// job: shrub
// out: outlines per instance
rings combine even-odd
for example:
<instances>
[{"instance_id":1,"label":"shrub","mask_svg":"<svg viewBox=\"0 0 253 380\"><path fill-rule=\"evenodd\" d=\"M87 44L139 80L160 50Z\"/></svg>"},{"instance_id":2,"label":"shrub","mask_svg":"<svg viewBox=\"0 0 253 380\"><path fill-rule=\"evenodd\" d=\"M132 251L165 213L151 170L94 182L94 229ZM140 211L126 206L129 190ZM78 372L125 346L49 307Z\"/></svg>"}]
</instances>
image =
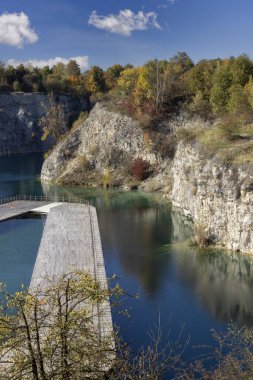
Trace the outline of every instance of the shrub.
<instances>
[{"instance_id":1,"label":"shrub","mask_svg":"<svg viewBox=\"0 0 253 380\"><path fill-rule=\"evenodd\" d=\"M136 158L138 159L134 160L130 168L130 174L136 179L140 181L142 181L148 178L150 174L150 167L149 163L141 158Z\"/></svg>"},{"instance_id":2,"label":"shrub","mask_svg":"<svg viewBox=\"0 0 253 380\"><path fill-rule=\"evenodd\" d=\"M173 159L175 155L176 149L176 141L173 135L169 134L171 135L156 134L154 141L155 150L159 152L162 158L164 159L168 158Z\"/></svg>"},{"instance_id":3,"label":"shrub","mask_svg":"<svg viewBox=\"0 0 253 380\"><path fill-rule=\"evenodd\" d=\"M197 133L195 130L188 129L184 128L180 128L176 131L176 135L179 141L191 142L191 141L195 140Z\"/></svg>"},{"instance_id":4,"label":"shrub","mask_svg":"<svg viewBox=\"0 0 253 380\"><path fill-rule=\"evenodd\" d=\"M210 243L210 242L207 230L206 229L202 224L195 224L194 229L194 240L197 246L202 247L202 248L207 247Z\"/></svg>"}]
</instances>

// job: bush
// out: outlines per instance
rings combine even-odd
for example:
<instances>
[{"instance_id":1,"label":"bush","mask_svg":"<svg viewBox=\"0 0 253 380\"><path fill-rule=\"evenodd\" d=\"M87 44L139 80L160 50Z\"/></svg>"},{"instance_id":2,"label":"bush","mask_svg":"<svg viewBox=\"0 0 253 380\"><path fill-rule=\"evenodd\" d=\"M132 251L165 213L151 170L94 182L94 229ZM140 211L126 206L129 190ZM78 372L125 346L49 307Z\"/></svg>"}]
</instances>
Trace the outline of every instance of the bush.
<instances>
[{"instance_id":1,"label":"bush","mask_svg":"<svg viewBox=\"0 0 253 380\"><path fill-rule=\"evenodd\" d=\"M169 135L165 136L161 134L157 134L156 138L155 139L155 150L157 150L160 154L163 159L169 158L172 159L174 158L176 150L176 141L173 135Z\"/></svg>"},{"instance_id":2,"label":"bush","mask_svg":"<svg viewBox=\"0 0 253 380\"><path fill-rule=\"evenodd\" d=\"M197 133L195 130L192 130L184 128L179 128L176 132L177 139L180 141L190 142L194 140L195 140Z\"/></svg>"},{"instance_id":3,"label":"bush","mask_svg":"<svg viewBox=\"0 0 253 380\"><path fill-rule=\"evenodd\" d=\"M130 174L136 179L140 181L142 181L148 178L150 174L150 167L149 163L141 158L139 158L134 161L133 162L130 168Z\"/></svg>"},{"instance_id":4,"label":"bush","mask_svg":"<svg viewBox=\"0 0 253 380\"><path fill-rule=\"evenodd\" d=\"M203 225L199 224L196 224L194 227L194 240L196 244L197 245L202 248L203 248L207 247L210 243L210 242L207 230L206 229Z\"/></svg>"}]
</instances>

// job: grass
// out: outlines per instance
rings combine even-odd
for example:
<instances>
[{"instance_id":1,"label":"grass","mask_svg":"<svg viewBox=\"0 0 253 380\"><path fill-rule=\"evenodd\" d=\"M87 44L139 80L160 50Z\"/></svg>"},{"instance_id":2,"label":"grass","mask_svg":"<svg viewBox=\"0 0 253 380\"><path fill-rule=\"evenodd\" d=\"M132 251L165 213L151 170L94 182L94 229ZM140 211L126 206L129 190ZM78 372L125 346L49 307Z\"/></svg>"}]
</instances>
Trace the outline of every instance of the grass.
<instances>
[{"instance_id":1,"label":"grass","mask_svg":"<svg viewBox=\"0 0 253 380\"><path fill-rule=\"evenodd\" d=\"M229 164L241 165L246 164L253 164L253 124L248 121L246 123L240 115L229 115L229 117L224 118L217 124L209 128L201 128L193 130L181 129L177 130L177 138L189 143L195 141L197 141L204 150L207 156L215 156L222 161Z\"/></svg>"},{"instance_id":2,"label":"grass","mask_svg":"<svg viewBox=\"0 0 253 380\"><path fill-rule=\"evenodd\" d=\"M253 125L240 126L232 125L228 126L226 125L220 124L216 126L207 130L202 130L197 136L197 140L201 145L205 147L206 151L211 155L215 155L221 160L227 163L240 164L253 164Z\"/></svg>"}]
</instances>

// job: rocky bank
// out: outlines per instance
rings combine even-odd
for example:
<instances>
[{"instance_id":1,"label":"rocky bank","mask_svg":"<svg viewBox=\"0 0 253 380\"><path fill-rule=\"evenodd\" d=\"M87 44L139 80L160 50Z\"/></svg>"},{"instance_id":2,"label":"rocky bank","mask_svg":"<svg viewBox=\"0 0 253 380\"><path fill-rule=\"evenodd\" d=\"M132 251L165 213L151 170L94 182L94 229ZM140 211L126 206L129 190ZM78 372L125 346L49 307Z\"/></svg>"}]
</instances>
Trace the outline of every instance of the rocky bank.
<instances>
[{"instance_id":1,"label":"rocky bank","mask_svg":"<svg viewBox=\"0 0 253 380\"><path fill-rule=\"evenodd\" d=\"M237 251L253 253L253 177L248 170L238 167L228 166L218 161L214 158L208 158L201 151L197 144L187 144L180 142L172 165L173 186L171 197L173 205L183 210L184 214L192 218L196 225L196 232L203 243L210 243L217 246Z\"/></svg>"},{"instance_id":2,"label":"rocky bank","mask_svg":"<svg viewBox=\"0 0 253 380\"><path fill-rule=\"evenodd\" d=\"M153 139L130 118L109 110L102 104L97 104L92 110L88 119L75 130L70 132L64 141L60 142L44 163L41 176L42 181L52 181L60 183L74 183L78 184L122 186L133 187L133 181L129 175L129 166L133 160L141 158L149 163L151 170L151 175L147 180L137 184L140 189L147 191L159 191L171 200L174 206L179 208L190 218L195 222L196 231L203 243L243 252L253 253L253 177L249 172L240 167L226 166L214 158L209 157L204 154L196 143L181 142L174 146L174 153L167 156L158 151ZM209 124L197 118L186 119L182 115L171 120L164 126L160 127L159 138L164 141L169 136L175 136L177 129L181 127L188 129L199 127L208 128ZM173 138L169 138L170 144L173 144ZM164 148L171 149L168 143Z\"/></svg>"},{"instance_id":3,"label":"rocky bank","mask_svg":"<svg viewBox=\"0 0 253 380\"><path fill-rule=\"evenodd\" d=\"M41 139L42 132L38 123L40 118L47 112L49 105L48 96L43 93L2 93L0 96L0 155L4 155L16 153L43 152L52 146L52 141L42 142ZM63 105L68 121L70 122L77 118L80 112L88 109L88 104L86 98L77 98L66 95L57 95L55 99Z\"/></svg>"},{"instance_id":4,"label":"rocky bank","mask_svg":"<svg viewBox=\"0 0 253 380\"><path fill-rule=\"evenodd\" d=\"M160 161L159 155L155 153L148 138L145 135L140 127L131 118L112 111L107 110L102 104L97 103L90 113L89 117L76 129L69 134L64 141L60 142L49 157L45 162L42 169L41 177L43 181L54 181L61 183L93 184L100 185L103 183L114 186L125 184L130 180L127 172L127 168L134 159L141 158L146 161L152 166L158 165Z\"/></svg>"}]
</instances>

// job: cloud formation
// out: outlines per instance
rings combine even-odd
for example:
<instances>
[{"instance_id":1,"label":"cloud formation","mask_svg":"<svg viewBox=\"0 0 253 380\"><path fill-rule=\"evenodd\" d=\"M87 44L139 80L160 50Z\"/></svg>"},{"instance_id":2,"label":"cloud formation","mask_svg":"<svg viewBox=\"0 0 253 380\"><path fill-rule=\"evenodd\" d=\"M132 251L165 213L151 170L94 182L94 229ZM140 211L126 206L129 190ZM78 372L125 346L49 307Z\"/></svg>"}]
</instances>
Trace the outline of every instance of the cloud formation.
<instances>
[{"instance_id":1,"label":"cloud formation","mask_svg":"<svg viewBox=\"0 0 253 380\"><path fill-rule=\"evenodd\" d=\"M174 5L176 1L177 0L166 0L166 3L160 4L159 3L158 8L161 8L159 9L163 8L165 9L169 7L169 5Z\"/></svg>"},{"instance_id":2,"label":"cloud formation","mask_svg":"<svg viewBox=\"0 0 253 380\"><path fill-rule=\"evenodd\" d=\"M9 65L16 67L21 64L25 65L26 66L30 65L31 66L41 68L47 66L52 67L58 63L61 63L66 64L71 60L75 60L80 67L81 70L83 71L87 69L89 65L89 61L88 56L76 56L78 57L66 58L58 57L47 59L49 60L40 60L36 59L24 61L18 61L14 59L11 59L6 62L8 66Z\"/></svg>"},{"instance_id":3,"label":"cloud formation","mask_svg":"<svg viewBox=\"0 0 253 380\"><path fill-rule=\"evenodd\" d=\"M23 47L24 43L34 43L38 40L38 36L35 31L31 28L30 23L29 17L25 13L21 12L22 13L5 13L0 16L0 44L3 44L16 47L21 48Z\"/></svg>"},{"instance_id":4,"label":"cloud formation","mask_svg":"<svg viewBox=\"0 0 253 380\"><path fill-rule=\"evenodd\" d=\"M128 9L120 10L119 14L115 15L111 14L106 16L98 15L96 11L93 11L89 19L89 24L94 26L100 29L105 30L109 32L119 34L125 36L130 36L133 31L141 31L146 30L150 28L161 29L161 27L157 21L157 15L155 12L151 12L145 13L142 11L135 13Z\"/></svg>"}]
</instances>

